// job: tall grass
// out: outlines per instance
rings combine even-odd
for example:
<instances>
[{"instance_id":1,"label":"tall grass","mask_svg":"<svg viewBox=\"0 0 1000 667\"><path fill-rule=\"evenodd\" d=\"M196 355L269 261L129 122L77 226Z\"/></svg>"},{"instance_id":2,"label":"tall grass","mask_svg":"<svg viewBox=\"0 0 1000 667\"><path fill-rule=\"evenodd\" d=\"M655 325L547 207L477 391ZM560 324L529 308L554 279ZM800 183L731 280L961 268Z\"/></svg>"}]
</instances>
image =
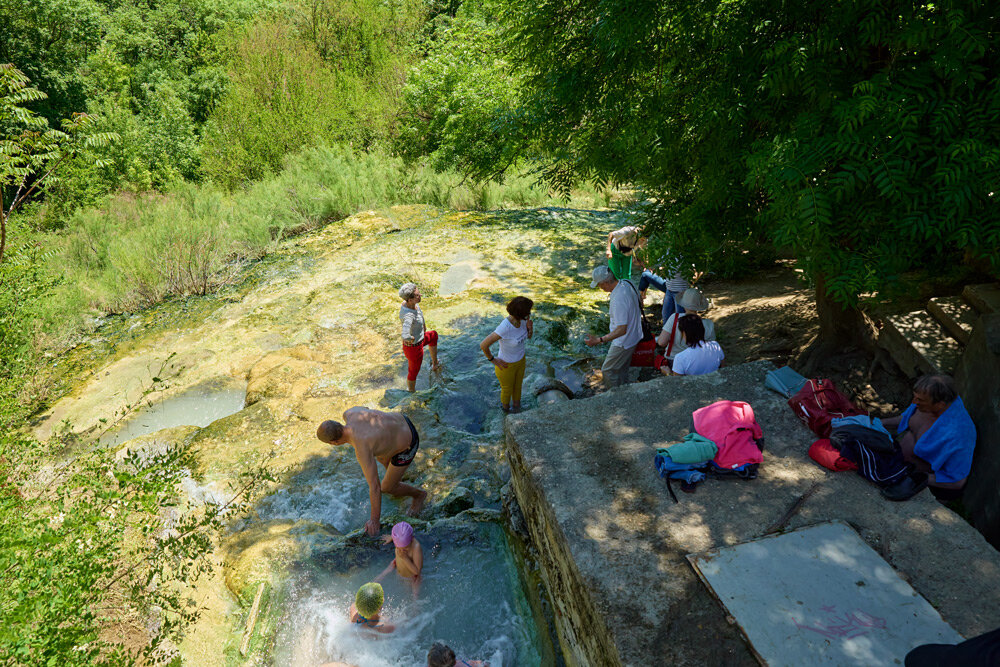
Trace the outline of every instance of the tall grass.
<instances>
[{"instance_id":1,"label":"tall grass","mask_svg":"<svg viewBox=\"0 0 1000 667\"><path fill-rule=\"evenodd\" d=\"M244 190L230 193L210 184L185 184L166 194L121 195L111 199L102 207L77 211L60 235L51 237L59 249L59 273L65 278L52 309L66 313L95 309L106 312L127 312L150 306L171 295L204 294L231 280L243 261L261 258L285 238L343 218L361 210L401 204L428 204L450 209L488 209L563 204L528 176L512 177L503 184L466 182L458 173L439 173L425 165L412 165L378 152L355 152L345 147L314 147L288 160L283 171Z\"/></svg>"}]
</instances>

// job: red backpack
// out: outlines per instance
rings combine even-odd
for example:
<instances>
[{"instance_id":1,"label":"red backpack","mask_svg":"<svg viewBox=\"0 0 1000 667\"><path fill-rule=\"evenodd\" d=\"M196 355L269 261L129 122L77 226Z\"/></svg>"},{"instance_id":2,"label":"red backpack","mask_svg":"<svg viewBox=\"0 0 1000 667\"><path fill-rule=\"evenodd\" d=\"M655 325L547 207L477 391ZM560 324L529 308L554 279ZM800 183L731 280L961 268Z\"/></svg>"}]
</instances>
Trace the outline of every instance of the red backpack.
<instances>
[{"instance_id":1,"label":"red backpack","mask_svg":"<svg viewBox=\"0 0 1000 667\"><path fill-rule=\"evenodd\" d=\"M655 339L647 341L642 341L638 343L634 351L631 359L630 366L635 367L650 367L654 366L656 342Z\"/></svg>"},{"instance_id":2,"label":"red backpack","mask_svg":"<svg viewBox=\"0 0 1000 667\"><path fill-rule=\"evenodd\" d=\"M809 381L793 396L788 400L788 404L799 418L816 434L821 438L828 438L832 430L830 422L834 418L869 414L854 406L851 400L837 390L832 380L826 379L814 379Z\"/></svg>"}]
</instances>

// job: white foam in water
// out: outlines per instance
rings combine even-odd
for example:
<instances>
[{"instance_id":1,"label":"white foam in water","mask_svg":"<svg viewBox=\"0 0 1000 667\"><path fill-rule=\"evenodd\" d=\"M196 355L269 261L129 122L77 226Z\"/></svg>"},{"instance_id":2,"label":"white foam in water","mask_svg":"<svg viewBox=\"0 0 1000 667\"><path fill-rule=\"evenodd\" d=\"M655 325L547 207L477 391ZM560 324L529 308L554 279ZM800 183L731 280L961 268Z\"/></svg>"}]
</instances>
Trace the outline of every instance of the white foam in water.
<instances>
[{"instance_id":1,"label":"white foam in water","mask_svg":"<svg viewBox=\"0 0 1000 667\"><path fill-rule=\"evenodd\" d=\"M359 585L373 579L392 559L391 547L384 550L384 557L347 573L321 572L303 576L290 598L285 625L280 629L274 655L276 666L318 665L331 660L367 667L424 667L428 648L437 640L448 644L460 658L486 660L494 667L506 665L540 665L541 658L537 651L538 638L532 615L520 591L520 583L509 554L490 538L478 544L443 545L439 551L431 548L435 540L425 536L424 579L418 599L414 599L410 584L391 572L382 582L387 599L380 618L397 627L393 633L377 634L349 622L346 612Z\"/></svg>"},{"instance_id":2,"label":"white foam in water","mask_svg":"<svg viewBox=\"0 0 1000 667\"><path fill-rule=\"evenodd\" d=\"M368 516L368 490L363 477L358 474L352 477L336 475L328 477L305 491L300 490L290 491L284 489L280 490L262 500L257 513L265 520L281 519L308 520L329 524L341 532L348 532L363 525ZM384 499L383 505L388 505L388 499Z\"/></svg>"}]
</instances>

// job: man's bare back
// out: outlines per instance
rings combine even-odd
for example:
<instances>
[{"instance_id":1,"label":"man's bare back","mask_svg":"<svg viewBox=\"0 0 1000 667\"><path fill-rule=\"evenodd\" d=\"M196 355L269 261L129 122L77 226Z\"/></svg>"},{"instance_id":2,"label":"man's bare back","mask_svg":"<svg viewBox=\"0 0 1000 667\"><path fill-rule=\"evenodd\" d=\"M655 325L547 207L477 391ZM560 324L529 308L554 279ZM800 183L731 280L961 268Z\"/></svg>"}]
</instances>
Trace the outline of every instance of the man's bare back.
<instances>
[{"instance_id":1,"label":"man's bare back","mask_svg":"<svg viewBox=\"0 0 1000 667\"><path fill-rule=\"evenodd\" d=\"M357 450L359 446L368 450L374 457L385 465L391 457L408 449L411 443L411 432L405 417L398 413L391 413L360 407L353 407L344 412L344 425L350 427L352 434L351 442Z\"/></svg>"},{"instance_id":2,"label":"man's bare back","mask_svg":"<svg viewBox=\"0 0 1000 667\"><path fill-rule=\"evenodd\" d=\"M365 524L367 534L377 536L381 528L381 494L387 493L393 496L410 496L413 500L407 513L414 517L422 510L428 494L420 488L401 482L404 473L416 455L419 445L419 435L410 421L402 414L385 412L361 407L353 407L344 412L344 424L329 420L322 423L317 430L317 436L321 441L336 445L349 444L353 446L356 457L369 488L371 517ZM379 481L376 460L387 468L383 479Z\"/></svg>"}]
</instances>

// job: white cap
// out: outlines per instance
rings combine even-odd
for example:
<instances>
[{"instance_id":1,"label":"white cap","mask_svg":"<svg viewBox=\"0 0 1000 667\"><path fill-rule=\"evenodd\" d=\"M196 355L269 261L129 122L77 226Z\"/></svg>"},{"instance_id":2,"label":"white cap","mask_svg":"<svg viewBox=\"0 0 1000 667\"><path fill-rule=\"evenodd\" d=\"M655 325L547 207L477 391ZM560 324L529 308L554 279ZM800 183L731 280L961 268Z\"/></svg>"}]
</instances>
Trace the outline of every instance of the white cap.
<instances>
[{"instance_id":1,"label":"white cap","mask_svg":"<svg viewBox=\"0 0 1000 667\"><path fill-rule=\"evenodd\" d=\"M596 288L599 284L615 278L612 272L606 264L602 264L594 269L592 275L593 280L591 284L591 288Z\"/></svg>"}]
</instances>

